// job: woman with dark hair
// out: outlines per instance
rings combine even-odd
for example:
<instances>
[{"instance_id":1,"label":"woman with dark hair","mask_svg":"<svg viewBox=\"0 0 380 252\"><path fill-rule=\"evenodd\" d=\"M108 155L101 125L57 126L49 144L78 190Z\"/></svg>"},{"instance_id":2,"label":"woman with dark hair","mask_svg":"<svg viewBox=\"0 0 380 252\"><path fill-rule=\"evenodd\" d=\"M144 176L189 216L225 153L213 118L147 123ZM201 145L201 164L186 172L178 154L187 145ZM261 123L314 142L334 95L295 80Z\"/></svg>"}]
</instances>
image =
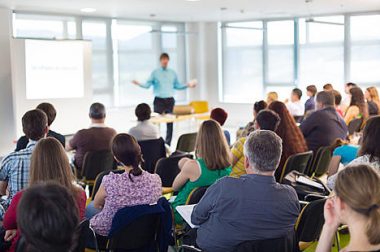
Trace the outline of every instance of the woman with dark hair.
<instances>
[{"instance_id":1,"label":"woman with dark hair","mask_svg":"<svg viewBox=\"0 0 380 252\"><path fill-rule=\"evenodd\" d=\"M285 104L279 101L275 101L270 104L268 108L272 110L277 113L280 117L280 123L276 131L277 135L281 137L283 141L283 150L279 166L275 174L277 180L279 179L282 172L282 169L286 161L290 156L295 154L304 152L308 150L307 144L301 131L297 125L293 117L289 112Z\"/></svg>"},{"instance_id":2,"label":"woman with dark hair","mask_svg":"<svg viewBox=\"0 0 380 252\"><path fill-rule=\"evenodd\" d=\"M112 146L112 151L115 159L126 171L122 174L111 173L103 178L102 182L93 202L87 207L86 216L89 218L93 217L90 221L91 225L96 233L103 236L107 236L112 224L112 220L117 211L125 207L130 206L149 204L155 204L161 196L162 192L162 185L160 177L156 174L151 174L142 170L141 165L143 160L140 147L135 139L131 136L127 134L119 134L113 139Z\"/></svg>"},{"instance_id":3,"label":"woman with dark hair","mask_svg":"<svg viewBox=\"0 0 380 252\"><path fill-rule=\"evenodd\" d=\"M248 123L245 127L241 133L242 134L238 137L237 138L243 137L247 137L250 133L254 131L254 123L256 119L258 113L268 107L268 103L263 100L261 100L256 102L255 101L253 108L253 116L254 120Z\"/></svg>"},{"instance_id":4,"label":"woman with dark hair","mask_svg":"<svg viewBox=\"0 0 380 252\"><path fill-rule=\"evenodd\" d=\"M369 113L367 104L366 104L363 92L359 87L354 87L349 90L351 97L351 101L349 106L345 113L344 119L347 125L353 120L357 118L363 118L364 122L369 116Z\"/></svg>"},{"instance_id":5,"label":"woman with dark hair","mask_svg":"<svg viewBox=\"0 0 380 252\"><path fill-rule=\"evenodd\" d=\"M363 165L361 164L369 165L380 171L380 150L379 146L380 138L380 116L376 116L371 118L367 121L363 131L362 143L358 153L358 157L348 164L347 166L356 165ZM333 190L337 176L337 175L335 174L328 179L327 185Z\"/></svg>"}]
</instances>

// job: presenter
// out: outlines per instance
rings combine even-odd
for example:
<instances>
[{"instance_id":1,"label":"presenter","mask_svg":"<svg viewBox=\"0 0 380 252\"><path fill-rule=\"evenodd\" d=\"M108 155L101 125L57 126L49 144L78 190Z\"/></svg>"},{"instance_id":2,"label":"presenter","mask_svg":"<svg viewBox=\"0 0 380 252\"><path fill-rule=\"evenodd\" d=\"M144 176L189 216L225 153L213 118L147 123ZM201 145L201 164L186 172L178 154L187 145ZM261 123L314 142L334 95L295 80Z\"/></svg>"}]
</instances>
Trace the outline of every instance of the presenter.
<instances>
[{"instance_id":1,"label":"presenter","mask_svg":"<svg viewBox=\"0 0 380 252\"><path fill-rule=\"evenodd\" d=\"M176 72L168 67L169 62L170 58L167 53L162 53L160 57L160 63L161 67L153 71L150 76L146 83L141 83L135 80L132 81L132 83L143 88L149 89L152 85L155 97L154 102L154 112L161 114L165 114L172 113L175 103L174 94L175 90L183 90L189 88L193 88L197 85L196 81L191 81L187 84L183 84L179 82ZM167 123L167 130L165 143L166 142L169 146L171 143L173 131L173 123Z\"/></svg>"}]
</instances>

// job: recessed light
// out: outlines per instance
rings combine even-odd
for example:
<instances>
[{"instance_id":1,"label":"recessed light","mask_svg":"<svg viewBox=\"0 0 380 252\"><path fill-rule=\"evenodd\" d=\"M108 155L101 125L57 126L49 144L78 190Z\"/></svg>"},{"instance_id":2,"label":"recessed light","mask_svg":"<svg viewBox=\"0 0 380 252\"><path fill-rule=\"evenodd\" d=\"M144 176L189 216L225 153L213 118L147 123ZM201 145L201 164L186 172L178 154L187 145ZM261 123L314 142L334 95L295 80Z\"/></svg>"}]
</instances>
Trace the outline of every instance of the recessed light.
<instances>
[{"instance_id":1,"label":"recessed light","mask_svg":"<svg viewBox=\"0 0 380 252\"><path fill-rule=\"evenodd\" d=\"M82 12L87 13L91 13L96 11L96 9L94 8L83 8L79 10Z\"/></svg>"},{"instance_id":2,"label":"recessed light","mask_svg":"<svg viewBox=\"0 0 380 252\"><path fill-rule=\"evenodd\" d=\"M201 0L187 0L185 1L192 2L199 2Z\"/></svg>"}]
</instances>

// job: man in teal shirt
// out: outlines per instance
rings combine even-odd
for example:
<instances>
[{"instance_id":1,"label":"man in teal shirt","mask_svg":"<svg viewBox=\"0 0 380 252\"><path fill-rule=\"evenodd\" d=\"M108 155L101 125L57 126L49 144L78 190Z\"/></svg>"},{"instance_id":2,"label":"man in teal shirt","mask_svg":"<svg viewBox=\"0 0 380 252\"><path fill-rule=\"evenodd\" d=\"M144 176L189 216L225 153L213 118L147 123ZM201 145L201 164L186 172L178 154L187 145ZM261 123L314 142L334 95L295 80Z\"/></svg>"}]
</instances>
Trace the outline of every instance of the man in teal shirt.
<instances>
[{"instance_id":1,"label":"man in teal shirt","mask_svg":"<svg viewBox=\"0 0 380 252\"><path fill-rule=\"evenodd\" d=\"M150 76L146 83L141 83L135 80L132 83L148 90L152 85L155 97L154 102L154 112L162 114L172 113L175 103L174 94L175 90L183 90L189 87L192 88L196 86L196 82L192 82L185 84L179 82L176 72L173 70L168 68L170 58L167 53L162 53L160 57L160 61L161 67L153 71ZM169 146L172 140L173 128L173 123L168 123L167 126L166 142Z\"/></svg>"}]
</instances>

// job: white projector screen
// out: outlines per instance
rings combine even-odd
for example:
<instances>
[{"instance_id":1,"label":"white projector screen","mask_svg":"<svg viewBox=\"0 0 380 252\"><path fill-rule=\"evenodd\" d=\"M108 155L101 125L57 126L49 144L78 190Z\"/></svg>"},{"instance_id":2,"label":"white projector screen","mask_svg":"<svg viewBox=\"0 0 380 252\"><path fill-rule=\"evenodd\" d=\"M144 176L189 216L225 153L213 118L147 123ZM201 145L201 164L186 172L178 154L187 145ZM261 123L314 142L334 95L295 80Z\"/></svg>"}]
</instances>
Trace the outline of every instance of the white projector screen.
<instances>
[{"instance_id":1,"label":"white projector screen","mask_svg":"<svg viewBox=\"0 0 380 252\"><path fill-rule=\"evenodd\" d=\"M84 96L84 63L83 44L72 41L62 41L58 43L54 41L25 40L25 63L26 85L26 99L46 99L69 98L78 98Z\"/></svg>"}]
</instances>

